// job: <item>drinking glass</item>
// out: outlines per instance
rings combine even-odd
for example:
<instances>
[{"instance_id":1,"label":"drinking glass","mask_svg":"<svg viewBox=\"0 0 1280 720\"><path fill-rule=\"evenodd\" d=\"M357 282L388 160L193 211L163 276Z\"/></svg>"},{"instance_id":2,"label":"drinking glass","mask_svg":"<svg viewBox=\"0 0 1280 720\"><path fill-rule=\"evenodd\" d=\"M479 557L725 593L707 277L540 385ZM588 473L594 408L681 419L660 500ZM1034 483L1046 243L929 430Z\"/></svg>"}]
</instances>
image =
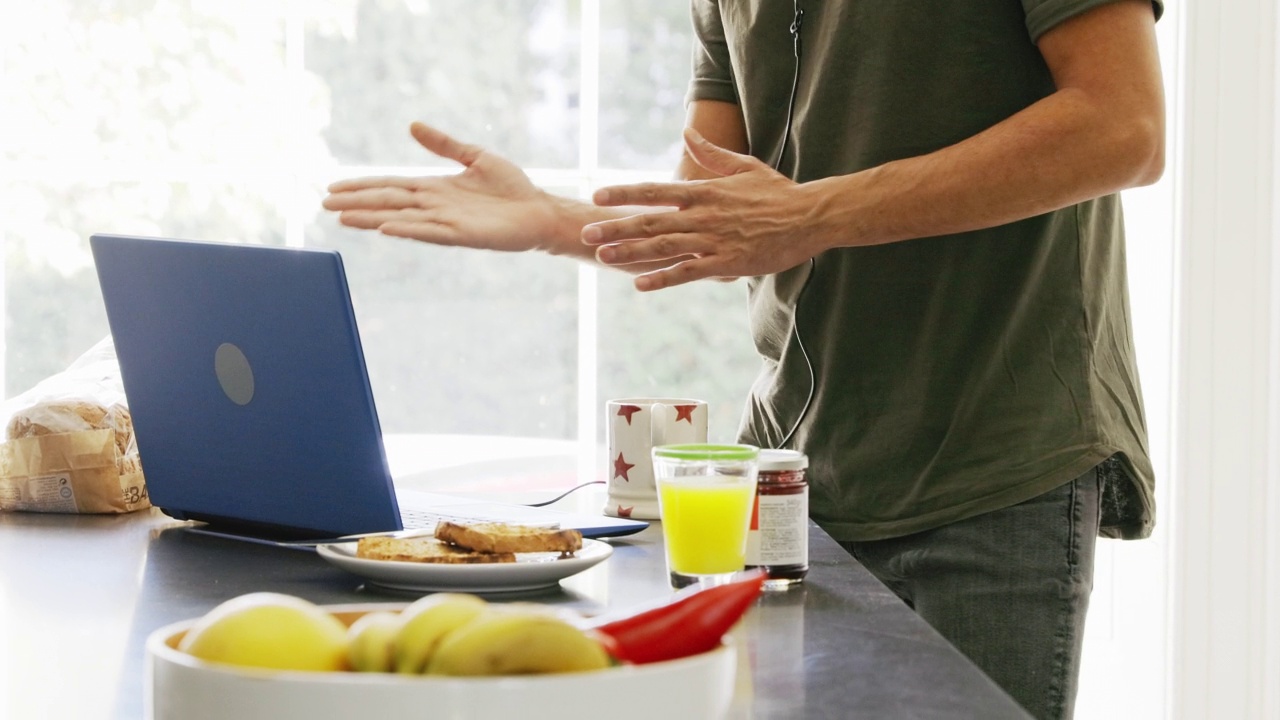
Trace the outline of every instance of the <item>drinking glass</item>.
<instances>
[{"instance_id":1,"label":"drinking glass","mask_svg":"<svg viewBox=\"0 0 1280 720\"><path fill-rule=\"evenodd\" d=\"M694 584L713 585L725 582L744 569L747 532L756 489L758 448L748 445L679 444L657 446L652 451L654 474L658 490L662 529L671 584L678 588Z\"/></svg>"}]
</instances>

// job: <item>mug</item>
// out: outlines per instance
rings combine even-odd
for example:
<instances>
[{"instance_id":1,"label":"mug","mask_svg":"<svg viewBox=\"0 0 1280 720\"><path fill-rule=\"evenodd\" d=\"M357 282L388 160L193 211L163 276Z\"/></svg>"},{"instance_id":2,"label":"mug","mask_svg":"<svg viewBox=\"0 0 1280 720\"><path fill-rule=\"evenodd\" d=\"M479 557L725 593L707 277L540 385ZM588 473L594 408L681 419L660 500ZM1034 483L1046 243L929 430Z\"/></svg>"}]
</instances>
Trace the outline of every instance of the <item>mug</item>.
<instances>
[{"instance_id":1,"label":"mug","mask_svg":"<svg viewBox=\"0 0 1280 720\"><path fill-rule=\"evenodd\" d=\"M655 520L661 518L652 464L652 449L662 444L706 443L708 428L708 407L706 401L681 398L624 398L607 401L606 405L607 457L606 472L608 491L604 514L616 517Z\"/></svg>"}]
</instances>

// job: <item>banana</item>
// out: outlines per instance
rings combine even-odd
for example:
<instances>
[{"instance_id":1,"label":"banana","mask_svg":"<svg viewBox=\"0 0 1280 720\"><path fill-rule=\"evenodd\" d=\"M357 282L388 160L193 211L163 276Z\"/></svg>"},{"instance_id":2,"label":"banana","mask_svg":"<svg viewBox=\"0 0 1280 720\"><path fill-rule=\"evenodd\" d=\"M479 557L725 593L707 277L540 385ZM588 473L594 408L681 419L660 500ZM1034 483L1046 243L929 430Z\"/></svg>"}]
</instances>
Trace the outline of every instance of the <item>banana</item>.
<instances>
[{"instance_id":1,"label":"banana","mask_svg":"<svg viewBox=\"0 0 1280 720\"><path fill-rule=\"evenodd\" d=\"M610 665L609 657L600 643L583 631L553 614L522 609L494 609L447 635L438 647L427 668L427 674L459 676L482 676L574 672L603 669Z\"/></svg>"},{"instance_id":2,"label":"banana","mask_svg":"<svg viewBox=\"0 0 1280 720\"><path fill-rule=\"evenodd\" d=\"M488 603L477 596L459 593L436 593L419 599L401 611L401 625L394 642L395 671L404 674L417 674L423 672L444 637L452 631L474 619L486 610Z\"/></svg>"},{"instance_id":3,"label":"banana","mask_svg":"<svg viewBox=\"0 0 1280 720\"><path fill-rule=\"evenodd\" d=\"M348 631L348 663L353 670L364 672L389 672L394 669L394 640L401 627L401 617L397 614L384 611L374 611L361 616L354 621Z\"/></svg>"}]
</instances>

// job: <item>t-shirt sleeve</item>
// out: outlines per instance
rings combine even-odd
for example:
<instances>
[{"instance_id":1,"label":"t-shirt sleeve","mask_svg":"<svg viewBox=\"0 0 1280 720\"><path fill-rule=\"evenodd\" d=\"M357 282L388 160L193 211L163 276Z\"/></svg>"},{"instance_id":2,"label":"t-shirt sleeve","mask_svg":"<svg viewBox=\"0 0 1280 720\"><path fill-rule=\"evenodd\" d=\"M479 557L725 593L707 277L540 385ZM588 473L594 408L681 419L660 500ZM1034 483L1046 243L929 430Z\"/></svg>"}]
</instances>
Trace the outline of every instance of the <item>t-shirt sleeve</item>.
<instances>
[{"instance_id":1,"label":"t-shirt sleeve","mask_svg":"<svg viewBox=\"0 0 1280 720\"><path fill-rule=\"evenodd\" d=\"M698 100L717 100L737 104L738 100L730 58L720 13L719 0L691 0L694 33L692 77L686 99L686 103Z\"/></svg>"},{"instance_id":2,"label":"t-shirt sleeve","mask_svg":"<svg viewBox=\"0 0 1280 720\"><path fill-rule=\"evenodd\" d=\"M1021 0L1026 16L1026 26L1033 42L1037 41L1046 32L1067 19L1116 0ZM1164 8L1164 0L1152 0L1153 11L1156 21L1162 16Z\"/></svg>"}]
</instances>

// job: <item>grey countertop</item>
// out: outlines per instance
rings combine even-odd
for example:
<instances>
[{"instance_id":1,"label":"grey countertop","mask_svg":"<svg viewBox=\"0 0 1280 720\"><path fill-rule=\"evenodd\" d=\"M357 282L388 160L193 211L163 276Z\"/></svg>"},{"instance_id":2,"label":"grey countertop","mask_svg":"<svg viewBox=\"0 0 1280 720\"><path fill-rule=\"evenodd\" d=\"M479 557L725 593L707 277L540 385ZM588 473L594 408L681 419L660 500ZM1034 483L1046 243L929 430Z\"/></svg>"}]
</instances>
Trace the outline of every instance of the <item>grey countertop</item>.
<instances>
[{"instance_id":1,"label":"grey countertop","mask_svg":"<svg viewBox=\"0 0 1280 720\"><path fill-rule=\"evenodd\" d=\"M170 623L199 616L223 600L251 591L269 590L296 595L319 603L410 602L413 596L366 587L361 579L325 562L313 552L249 543L190 532L188 527L153 510L121 517L0 514L0 717L22 720L29 718L139 718L143 716L144 641L151 631ZM735 631L741 649L732 718L1026 718L1014 702L814 525L810 536L811 570L805 584L786 591L766 593ZM518 599L571 606L589 612L632 605L670 593L664 566L660 528L655 525L639 535L611 540L612 558L545 591L489 596L491 600Z\"/></svg>"}]
</instances>

